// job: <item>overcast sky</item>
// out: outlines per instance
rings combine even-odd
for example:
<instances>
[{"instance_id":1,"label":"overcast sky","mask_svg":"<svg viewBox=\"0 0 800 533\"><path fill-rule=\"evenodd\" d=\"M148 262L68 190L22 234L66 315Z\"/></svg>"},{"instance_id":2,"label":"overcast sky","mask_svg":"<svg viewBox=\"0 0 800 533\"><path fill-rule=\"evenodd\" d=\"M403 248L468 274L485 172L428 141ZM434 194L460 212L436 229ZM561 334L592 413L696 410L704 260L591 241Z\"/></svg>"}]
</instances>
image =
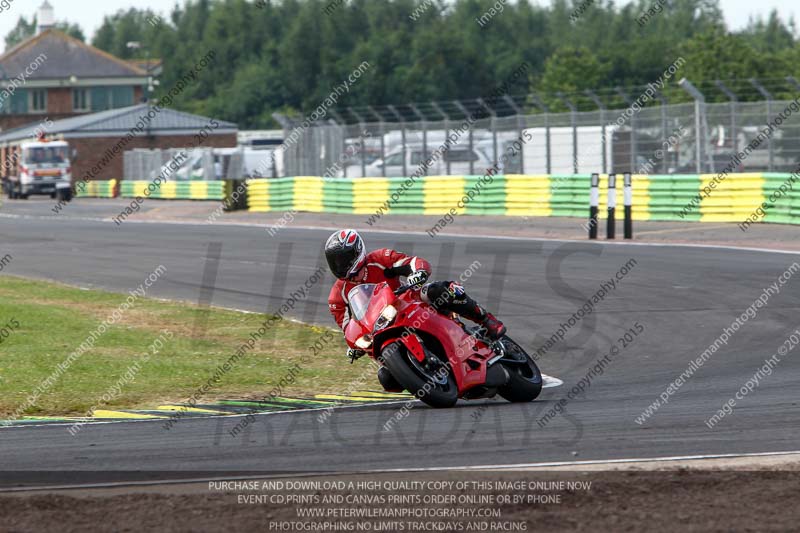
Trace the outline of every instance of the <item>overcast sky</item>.
<instances>
[{"instance_id":1,"label":"overcast sky","mask_svg":"<svg viewBox=\"0 0 800 533\"><path fill-rule=\"evenodd\" d=\"M89 39L101 24L104 16L112 14L121 9L127 9L131 7L150 8L163 14L168 13L176 2L173 0L49 0L54 9L57 20L66 20L80 25ZM800 19L800 6L798 0L760 0L756 3L751 0L720 0L730 29L739 29L747 24L749 16L756 15L767 16L771 9L777 9L786 20L793 15L796 20ZM5 36L14 26L20 14L30 18L36 11L42 0L0 0L0 4L9 3L9 7L0 11L0 37ZM550 0L537 0L542 4ZM626 0L619 0L620 4Z\"/></svg>"}]
</instances>

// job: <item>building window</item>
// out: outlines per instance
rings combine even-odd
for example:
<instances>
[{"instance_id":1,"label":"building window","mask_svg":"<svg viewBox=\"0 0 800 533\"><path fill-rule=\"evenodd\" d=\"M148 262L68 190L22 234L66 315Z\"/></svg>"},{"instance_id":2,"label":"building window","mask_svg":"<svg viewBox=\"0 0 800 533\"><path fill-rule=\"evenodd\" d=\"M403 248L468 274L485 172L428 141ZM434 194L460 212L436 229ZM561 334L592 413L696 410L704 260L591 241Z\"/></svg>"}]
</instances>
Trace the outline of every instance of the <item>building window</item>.
<instances>
[{"instance_id":1,"label":"building window","mask_svg":"<svg viewBox=\"0 0 800 533\"><path fill-rule=\"evenodd\" d=\"M6 115L13 114L28 114L30 93L24 89L19 89L4 99L0 95L0 114Z\"/></svg>"},{"instance_id":2,"label":"building window","mask_svg":"<svg viewBox=\"0 0 800 533\"><path fill-rule=\"evenodd\" d=\"M90 98L90 92L86 89L73 89L73 111L78 112L90 111L91 107Z\"/></svg>"},{"instance_id":3,"label":"building window","mask_svg":"<svg viewBox=\"0 0 800 533\"><path fill-rule=\"evenodd\" d=\"M47 111L47 91L43 89L36 89L30 91L30 101L29 106L30 112L35 113L43 113Z\"/></svg>"},{"instance_id":4,"label":"building window","mask_svg":"<svg viewBox=\"0 0 800 533\"><path fill-rule=\"evenodd\" d=\"M110 109L109 102L109 95L106 87L92 87L90 91L90 100L91 110L94 112Z\"/></svg>"},{"instance_id":5,"label":"building window","mask_svg":"<svg viewBox=\"0 0 800 533\"><path fill-rule=\"evenodd\" d=\"M114 108L128 107L134 104L134 91L132 86L124 86L122 87L115 87L111 89L112 102L111 106Z\"/></svg>"},{"instance_id":6,"label":"building window","mask_svg":"<svg viewBox=\"0 0 800 533\"><path fill-rule=\"evenodd\" d=\"M134 90L132 86L110 86L108 87L101 86L97 87L93 87L87 91L88 95L88 107L94 112L130 106L134 104Z\"/></svg>"}]
</instances>

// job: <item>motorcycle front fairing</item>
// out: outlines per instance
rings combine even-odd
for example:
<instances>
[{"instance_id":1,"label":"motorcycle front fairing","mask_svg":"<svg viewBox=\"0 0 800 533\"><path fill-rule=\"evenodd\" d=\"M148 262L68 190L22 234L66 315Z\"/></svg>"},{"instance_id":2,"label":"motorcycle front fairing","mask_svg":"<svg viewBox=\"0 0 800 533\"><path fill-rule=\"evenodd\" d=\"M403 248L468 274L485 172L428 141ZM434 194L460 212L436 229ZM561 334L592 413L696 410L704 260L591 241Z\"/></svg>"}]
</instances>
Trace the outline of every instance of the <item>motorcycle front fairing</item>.
<instances>
[{"instance_id":1,"label":"motorcycle front fairing","mask_svg":"<svg viewBox=\"0 0 800 533\"><path fill-rule=\"evenodd\" d=\"M374 348L371 344L373 331L385 308L390 305L396 298L386 282L376 284L364 284L354 287L348 295L350 314L350 319L345 329L345 339L350 347L368 351Z\"/></svg>"},{"instance_id":2,"label":"motorcycle front fairing","mask_svg":"<svg viewBox=\"0 0 800 533\"><path fill-rule=\"evenodd\" d=\"M460 395L474 387L483 385L486 381L488 363L495 355L492 349L482 341L467 333L458 321L437 311L430 305L421 301L418 292L410 290L398 297L385 282L377 284L365 284L352 288L348 296L352 316L345 329L345 336L349 346L371 352L373 358L378 359L382 350L392 343L400 341L412 356L422 362L426 356L423 347L425 335L436 339L444 351L453 373ZM385 318L387 309L393 311L391 321Z\"/></svg>"},{"instance_id":3,"label":"motorcycle front fairing","mask_svg":"<svg viewBox=\"0 0 800 533\"><path fill-rule=\"evenodd\" d=\"M359 348L355 343L359 339L370 332L357 320L352 317L347 324L344 331L346 343L351 348Z\"/></svg>"},{"instance_id":4,"label":"motorcycle front fairing","mask_svg":"<svg viewBox=\"0 0 800 533\"><path fill-rule=\"evenodd\" d=\"M449 362L460 394L474 387L485 384L488 361L495 355L491 348L482 341L466 333L460 323L452 318L437 311L431 306L418 300L418 296L410 291L395 300L393 304L399 312L392 325L384 330L375 333L376 339L382 349L387 345L400 339L409 352L420 360L419 340L416 334L410 336L408 332L418 332L436 339L442 347Z\"/></svg>"}]
</instances>

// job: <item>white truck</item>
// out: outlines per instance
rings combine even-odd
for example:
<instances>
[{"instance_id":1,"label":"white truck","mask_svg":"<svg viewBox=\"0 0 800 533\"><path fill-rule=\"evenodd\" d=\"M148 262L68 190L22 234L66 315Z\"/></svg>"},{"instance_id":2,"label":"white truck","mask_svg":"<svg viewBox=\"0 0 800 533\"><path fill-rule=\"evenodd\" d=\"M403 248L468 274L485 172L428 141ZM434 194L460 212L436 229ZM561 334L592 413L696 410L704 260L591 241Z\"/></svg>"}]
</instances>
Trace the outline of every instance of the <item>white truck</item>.
<instances>
[{"instance_id":1,"label":"white truck","mask_svg":"<svg viewBox=\"0 0 800 533\"><path fill-rule=\"evenodd\" d=\"M69 147L67 141L49 141L39 140L23 142L9 158L10 166L7 178L3 183L5 191L9 199L27 199L31 194L45 195L69 200L71 196L71 184L72 180Z\"/></svg>"}]
</instances>

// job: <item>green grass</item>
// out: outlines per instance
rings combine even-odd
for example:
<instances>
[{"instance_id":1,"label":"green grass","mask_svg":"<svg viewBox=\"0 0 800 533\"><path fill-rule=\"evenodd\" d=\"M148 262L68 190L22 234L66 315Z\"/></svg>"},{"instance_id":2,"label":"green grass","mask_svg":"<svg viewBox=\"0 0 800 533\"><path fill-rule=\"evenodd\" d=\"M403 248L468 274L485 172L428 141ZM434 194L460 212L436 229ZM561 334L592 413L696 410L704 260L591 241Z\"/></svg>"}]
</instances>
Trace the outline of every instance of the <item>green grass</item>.
<instances>
[{"instance_id":1,"label":"green grass","mask_svg":"<svg viewBox=\"0 0 800 533\"><path fill-rule=\"evenodd\" d=\"M267 316L212 308L202 309L190 304L165 302L141 298L80 357L22 414L29 415L83 415L92 407L111 409L156 407L165 403L185 401L214 374L215 369L226 362L259 326ZM23 405L30 394L105 320L125 301L127 295L78 289L62 285L4 276L0 278L0 326L20 324L8 337L0 341L0 418L7 417ZM349 365L343 355L346 348L340 332L281 320L254 346L199 402L235 397L262 398L296 365L301 365L295 382L284 388L283 395L293 395L343 390L364 371L361 365ZM142 364L133 382L125 384L107 403L100 400L148 350L165 328L174 334L160 351ZM324 347L319 354L313 356L310 346L322 339Z\"/></svg>"}]
</instances>

